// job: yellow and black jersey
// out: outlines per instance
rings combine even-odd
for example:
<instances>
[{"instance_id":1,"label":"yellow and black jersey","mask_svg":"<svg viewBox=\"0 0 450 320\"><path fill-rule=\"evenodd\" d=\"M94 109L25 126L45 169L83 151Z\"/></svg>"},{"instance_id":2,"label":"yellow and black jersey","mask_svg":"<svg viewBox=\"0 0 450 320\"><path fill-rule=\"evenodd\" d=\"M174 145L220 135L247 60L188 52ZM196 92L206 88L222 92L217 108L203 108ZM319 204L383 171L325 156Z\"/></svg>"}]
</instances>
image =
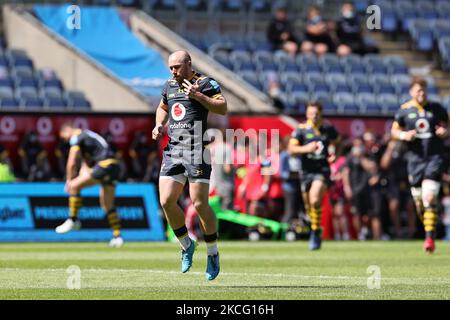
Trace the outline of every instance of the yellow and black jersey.
<instances>
[{"instance_id":1,"label":"yellow and black jersey","mask_svg":"<svg viewBox=\"0 0 450 320\"><path fill-rule=\"evenodd\" d=\"M328 124L323 124L316 126L308 121L308 122L300 124L297 129L293 132L290 140L290 144L301 145L305 145L317 140L318 146L315 152L301 155L302 171L317 171L324 167L328 167L328 146L339 139L339 135L336 129L332 126Z\"/></svg>"},{"instance_id":2,"label":"yellow and black jersey","mask_svg":"<svg viewBox=\"0 0 450 320\"><path fill-rule=\"evenodd\" d=\"M203 136L207 128L208 110L199 102L186 96L184 92L184 87L175 80L172 79L167 81L162 91L162 101L169 107L168 114L169 112L168 131L169 140L168 147L176 146L181 147L185 144L192 145L194 143L203 143ZM192 84L197 83L199 86L199 91L203 94L214 99L222 96L220 85L213 79L205 76L199 73L194 73L193 77L190 81ZM189 141L180 142L179 136L186 132L189 134ZM198 129L201 125L201 130Z\"/></svg>"},{"instance_id":3,"label":"yellow and black jersey","mask_svg":"<svg viewBox=\"0 0 450 320\"><path fill-rule=\"evenodd\" d=\"M442 153L444 149L444 140L436 136L435 132L437 124L438 125L448 126L448 113L439 103L429 102L426 102L423 107L414 100L410 100L401 106L401 108L396 114L393 126L409 131L410 130L416 130L416 138L412 141L407 143L408 151L409 151L422 158Z\"/></svg>"},{"instance_id":4,"label":"yellow and black jersey","mask_svg":"<svg viewBox=\"0 0 450 320\"><path fill-rule=\"evenodd\" d=\"M70 140L70 144L71 148L79 148L82 157L89 167L92 167L97 164L103 160L110 159L114 159L114 153L108 144L103 137L92 131L88 130L76 130L76 133L72 136Z\"/></svg>"}]
</instances>

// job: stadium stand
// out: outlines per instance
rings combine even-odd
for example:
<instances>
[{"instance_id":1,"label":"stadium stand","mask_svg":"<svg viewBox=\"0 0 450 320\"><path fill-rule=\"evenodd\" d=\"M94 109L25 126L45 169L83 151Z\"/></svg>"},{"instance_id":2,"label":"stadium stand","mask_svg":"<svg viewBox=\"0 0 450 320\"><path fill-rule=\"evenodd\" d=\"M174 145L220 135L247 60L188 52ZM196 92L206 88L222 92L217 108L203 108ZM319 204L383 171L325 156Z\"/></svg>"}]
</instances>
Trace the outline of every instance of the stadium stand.
<instances>
[{"instance_id":1,"label":"stadium stand","mask_svg":"<svg viewBox=\"0 0 450 320\"><path fill-rule=\"evenodd\" d=\"M82 92L79 93L77 99L72 99L73 92L66 90L57 74L51 68L35 69L32 60L23 49L8 48L2 35L0 43L1 44L0 59L0 108L54 110L66 110L83 108L85 110L91 110L91 105Z\"/></svg>"}]
</instances>

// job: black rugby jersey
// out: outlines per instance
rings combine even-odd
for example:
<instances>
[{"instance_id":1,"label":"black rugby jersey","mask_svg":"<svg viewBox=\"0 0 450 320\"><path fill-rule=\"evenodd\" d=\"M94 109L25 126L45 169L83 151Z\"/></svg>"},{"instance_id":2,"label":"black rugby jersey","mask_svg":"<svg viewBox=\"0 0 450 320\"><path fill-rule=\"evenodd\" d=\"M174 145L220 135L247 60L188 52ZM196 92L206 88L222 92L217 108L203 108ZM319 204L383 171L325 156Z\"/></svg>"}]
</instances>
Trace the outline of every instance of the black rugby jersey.
<instances>
[{"instance_id":1,"label":"black rugby jersey","mask_svg":"<svg viewBox=\"0 0 450 320\"><path fill-rule=\"evenodd\" d=\"M420 105L413 99L402 105L400 110L396 114L393 126L409 131L410 130L416 130L416 137L413 141L407 142L408 152L420 157L423 158L437 154L442 154L444 149L444 140L436 136L435 131L438 124L446 126L448 123L448 112L438 103L432 102L428 102L423 106Z\"/></svg>"},{"instance_id":2,"label":"black rugby jersey","mask_svg":"<svg viewBox=\"0 0 450 320\"><path fill-rule=\"evenodd\" d=\"M110 147L103 137L96 133L92 131L88 130L77 130L75 134L71 137L70 142L70 146L79 148L83 159L89 167L92 167L99 162L106 159L110 159L114 158L114 154Z\"/></svg>"},{"instance_id":3,"label":"black rugby jersey","mask_svg":"<svg viewBox=\"0 0 450 320\"><path fill-rule=\"evenodd\" d=\"M301 155L302 171L315 171L323 169L325 167L329 167L328 160L328 145L339 138L339 135L337 131L333 126L326 124L322 124L316 128L311 122L307 121L306 123L301 123L293 133L291 138L290 143L300 145L306 145L311 142L316 141L318 142L318 147L315 152Z\"/></svg>"},{"instance_id":4,"label":"black rugby jersey","mask_svg":"<svg viewBox=\"0 0 450 320\"><path fill-rule=\"evenodd\" d=\"M207 128L208 109L199 102L186 96L184 92L184 87L175 80L172 79L167 81L162 91L162 95L163 103L169 106L168 137L169 137L168 148L175 146L188 148L189 147L194 148L200 145L203 147L206 143L203 140L203 136ZM196 72L190 82L193 83L197 82L199 86L199 92L211 98L217 98L221 96L221 92L220 85L213 79Z\"/></svg>"}]
</instances>

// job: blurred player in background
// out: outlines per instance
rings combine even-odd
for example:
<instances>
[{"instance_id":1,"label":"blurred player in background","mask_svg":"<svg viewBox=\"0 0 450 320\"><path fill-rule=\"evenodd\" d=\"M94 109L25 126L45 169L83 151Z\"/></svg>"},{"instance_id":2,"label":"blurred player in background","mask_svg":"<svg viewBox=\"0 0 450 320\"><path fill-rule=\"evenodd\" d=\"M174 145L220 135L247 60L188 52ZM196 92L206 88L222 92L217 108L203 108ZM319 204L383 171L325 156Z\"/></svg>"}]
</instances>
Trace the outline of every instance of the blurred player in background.
<instances>
[{"instance_id":1,"label":"blurred player in background","mask_svg":"<svg viewBox=\"0 0 450 320\"><path fill-rule=\"evenodd\" d=\"M318 250L321 246L321 238L322 230L321 226L322 200L327 187L331 184L330 175L330 169L328 161L329 154L328 151L331 144L336 145L339 140L339 134L333 126L323 123L322 116L322 106L316 102L311 102L307 104L306 113L306 123L301 123L297 129L293 132L289 145L288 150L291 155L300 155L302 164L301 185L305 207L311 220L311 235L309 245L310 250Z\"/></svg>"},{"instance_id":2,"label":"blurred player in background","mask_svg":"<svg viewBox=\"0 0 450 320\"><path fill-rule=\"evenodd\" d=\"M66 184L65 189L69 194L69 207L70 217L61 225L57 227L55 231L61 234L81 228L81 224L78 218L79 209L82 205L82 200L80 193L83 188L94 185L101 184L100 197L100 203L107 216L108 220L113 232L113 237L109 244L113 247L119 247L123 245L123 240L121 236L121 227L119 217L114 206L116 185L119 173L119 167L117 159L114 158L113 152L105 140L98 134L89 130L83 130L75 128L70 124L63 124L60 130L60 137L65 141L69 141L70 145L70 149L66 169ZM81 167L77 175L76 166L78 157L81 157L82 161Z\"/></svg>"},{"instance_id":3,"label":"blurred player in background","mask_svg":"<svg viewBox=\"0 0 450 320\"><path fill-rule=\"evenodd\" d=\"M407 146L407 151L405 155L407 160L408 179L411 187L411 192L415 202L417 212L424 225L426 235L424 250L428 253L433 253L435 249L435 234L438 217L438 197L442 175L445 169L443 153L444 148L444 141L448 136L448 113L440 104L427 101L427 84L424 79L415 77L411 83L410 90L411 100L403 104L397 113L391 131L392 137L405 142Z\"/></svg>"},{"instance_id":4,"label":"blurred player in background","mask_svg":"<svg viewBox=\"0 0 450 320\"><path fill-rule=\"evenodd\" d=\"M189 237L183 212L177 202L182 193L187 179L189 180L189 191L194 207L199 215L204 233L204 239L207 245L207 263L206 276L207 280L213 280L218 276L220 269L217 242L217 223L215 215L208 202L211 166L203 156L208 154L203 137L207 127L208 111L224 115L227 111L227 103L221 92L219 84L214 80L198 73L193 70L190 55L185 51L176 51L169 56L168 63L173 78L167 81L162 93L162 99L157 109L156 116L156 125L152 133L153 139L160 139L164 125L168 122L169 126L168 134L169 141L164 151L159 183L160 191L160 202L168 221L180 243L182 248L182 273L187 272L192 265L193 256L197 243Z\"/></svg>"}]
</instances>

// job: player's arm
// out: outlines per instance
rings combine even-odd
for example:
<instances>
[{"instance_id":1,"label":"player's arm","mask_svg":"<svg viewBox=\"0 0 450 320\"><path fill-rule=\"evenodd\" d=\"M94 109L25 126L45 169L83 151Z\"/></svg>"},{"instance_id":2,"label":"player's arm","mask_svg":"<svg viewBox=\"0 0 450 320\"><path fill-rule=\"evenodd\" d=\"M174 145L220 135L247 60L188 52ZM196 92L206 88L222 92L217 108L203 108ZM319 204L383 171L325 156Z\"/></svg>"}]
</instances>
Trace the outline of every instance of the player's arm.
<instances>
[{"instance_id":1,"label":"player's arm","mask_svg":"<svg viewBox=\"0 0 450 320\"><path fill-rule=\"evenodd\" d=\"M441 111L442 111L439 117L440 118L438 124L435 129L435 133L438 137L442 139L446 139L449 135L449 123L448 114L446 110L442 108Z\"/></svg>"},{"instance_id":2,"label":"player's arm","mask_svg":"<svg viewBox=\"0 0 450 320\"><path fill-rule=\"evenodd\" d=\"M164 125L167 123L168 119L169 108L167 104L164 101L164 99L161 99L160 103L156 111L156 114L155 127L152 132L152 137L155 141L161 137Z\"/></svg>"},{"instance_id":3,"label":"player's arm","mask_svg":"<svg viewBox=\"0 0 450 320\"><path fill-rule=\"evenodd\" d=\"M68 182L74 178L76 177L77 160L80 154L80 147L77 145L73 145L70 149L66 166L66 181Z\"/></svg>"},{"instance_id":4,"label":"player's arm","mask_svg":"<svg viewBox=\"0 0 450 320\"><path fill-rule=\"evenodd\" d=\"M184 90L186 95L195 100L199 102L203 106L211 112L222 115L225 115L227 112L227 101L219 91L208 90L208 91L216 94L209 96L201 92L199 83L197 82L193 84L186 79L183 84Z\"/></svg>"},{"instance_id":5,"label":"player's arm","mask_svg":"<svg viewBox=\"0 0 450 320\"><path fill-rule=\"evenodd\" d=\"M392 138L398 140L402 141L406 141L408 142L414 140L416 136L416 130L410 130L408 131L404 129L399 120L396 119L392 124L391 133Z\"/></svg>"},{"instance_id":6,"label":"player's arm","mask_svg":"<svg viewBox=\"0 0 450 320\"><path fill-rule=\"evenodd\" d=\"M292 137L289 142L287 152L288 150L289 155L293 156L298 155L304 154L311 153L315 151L317 147L317 142L315 141L309 143L305 145L301 145L300 140L296 137Z\"/></svg>"}]
</instances>

